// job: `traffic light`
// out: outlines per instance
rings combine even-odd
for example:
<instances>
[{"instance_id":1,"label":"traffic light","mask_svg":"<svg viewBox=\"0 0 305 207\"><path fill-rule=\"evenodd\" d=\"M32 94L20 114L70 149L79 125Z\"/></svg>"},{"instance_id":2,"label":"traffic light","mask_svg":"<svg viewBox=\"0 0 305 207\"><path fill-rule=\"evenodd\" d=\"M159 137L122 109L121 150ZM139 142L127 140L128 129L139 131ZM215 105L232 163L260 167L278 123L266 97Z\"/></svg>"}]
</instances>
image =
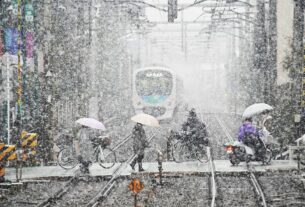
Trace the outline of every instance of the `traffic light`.
<instances>
[{"instance_id":1,"label":"traffic light","mask_svg":"<svg viewBox=\"0 0 305 207\"><path fill-rule=\"evenodd\" d=\"M177 17L178 12L177 9L178 11L177 4L177 0L168 0L168 22L174 22L174 19L178 18Z\"/></svg>"}]
</instances>

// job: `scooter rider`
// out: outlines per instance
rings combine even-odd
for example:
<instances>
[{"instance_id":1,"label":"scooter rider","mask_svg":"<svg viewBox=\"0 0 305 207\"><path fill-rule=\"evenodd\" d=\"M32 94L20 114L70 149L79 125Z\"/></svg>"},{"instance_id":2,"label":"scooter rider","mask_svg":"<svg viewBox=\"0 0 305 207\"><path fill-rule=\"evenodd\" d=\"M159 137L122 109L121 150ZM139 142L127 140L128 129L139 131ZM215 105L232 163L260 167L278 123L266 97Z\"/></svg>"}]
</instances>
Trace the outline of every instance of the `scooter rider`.
<instances>
[{"instance_id":1,"label":"scooter rider","mask_svg":"<svg viewBox=\"0 0 305 207\"><path fill-rule=\"evenodd\" d=\"M252 117L248 117L250 118L245 118L244 122L240 128L239 129L238 137L238 141L243 143L247 146L255 150L256 152L256 147L258 139L259 134L257 129L253 126L252 121L253 123Z\"/></svg>"}]
</instances>

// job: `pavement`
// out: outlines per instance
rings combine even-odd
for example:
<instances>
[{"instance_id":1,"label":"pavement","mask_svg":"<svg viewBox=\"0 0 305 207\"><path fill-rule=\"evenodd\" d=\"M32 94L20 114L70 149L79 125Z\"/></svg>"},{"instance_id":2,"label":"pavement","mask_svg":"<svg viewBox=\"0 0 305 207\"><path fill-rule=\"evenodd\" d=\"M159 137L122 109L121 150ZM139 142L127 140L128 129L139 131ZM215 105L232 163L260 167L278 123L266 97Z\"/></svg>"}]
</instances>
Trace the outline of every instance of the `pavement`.
<instances>
[{"instance_id":1,"label":"pavement","mask_svg":"<svg viewBox=\"0 0 305 207\"><path fill-rule=\"evenodd\" d=\"M41 166L37 167L27 167L23 168L23 172L22 179L28 179L59 178L69 177L73 176L78 169L78 166L73 169L67 170L64 169L59 166ZM169 174L184 173L188 174L195 173L206 173L210 172L210 168L209 163L202 163L198 161L194 161L190 162L184 162L180 163L170 162L162 162L163 174ZM251 162L252 170L259 172L275 171L292 170L297 169L297 162L288 160L275 160L269 165L264 166L259 163ZM245 163L241 163L237 166L232 166L228 160L214 160L215 171L221 173L230 173L247 172L248 169ZM115 164L112 168L108 169L103 168L97 163L93 163L90 168L90 176L111 176L120 163ZM158 162L149 162L147 163L143 163L144 173L158 173ZM122 168L120 174L123 175L128 176L136 172L128 165L124 165L124 168ZM15 179L15 168L7 168L5 178L14 181Z\"/></svg>"}]
</instances>

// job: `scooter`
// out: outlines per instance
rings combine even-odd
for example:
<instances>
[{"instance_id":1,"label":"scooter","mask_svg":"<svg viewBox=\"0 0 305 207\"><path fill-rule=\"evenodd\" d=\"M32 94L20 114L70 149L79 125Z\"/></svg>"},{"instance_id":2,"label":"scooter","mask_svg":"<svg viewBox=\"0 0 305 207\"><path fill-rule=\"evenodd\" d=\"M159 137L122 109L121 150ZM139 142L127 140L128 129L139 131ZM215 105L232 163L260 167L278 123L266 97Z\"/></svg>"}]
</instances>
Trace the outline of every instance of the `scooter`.
<instances>
[{"instance_id":1,"label":"scooter","mask_svg":"<svg viewBox=\"0 0 305 207\"><path fill-rule=\"evenodd\" d=\"M265 165L270 163L271 160L273 155L272 151L269 146L264 143L260 138L255 138L257 139L255 145L255 150L247 146L240 142L236 141L232 143L227 143L224 145L228 156L230 161L232 165L237 165L241 162L244 162L249 163L250 161L254 161L261 162Z\"/></svg>"}]
</instances>

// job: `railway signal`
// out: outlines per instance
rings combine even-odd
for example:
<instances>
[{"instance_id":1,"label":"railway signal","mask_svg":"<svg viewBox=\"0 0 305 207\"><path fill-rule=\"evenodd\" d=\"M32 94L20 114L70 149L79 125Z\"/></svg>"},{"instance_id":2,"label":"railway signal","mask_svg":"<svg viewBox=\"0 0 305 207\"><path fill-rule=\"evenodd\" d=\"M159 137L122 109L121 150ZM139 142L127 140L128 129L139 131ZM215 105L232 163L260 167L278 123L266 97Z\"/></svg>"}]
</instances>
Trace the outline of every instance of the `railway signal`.
<instances>
[{"instance_id":1,"label":"railway signal","mask_svg":"<svg viewBox=\"0 0 305 207\"><path fill-rule=\"evenodd\" d=\"M144 188L144 184L137 178L135 178L129 183L128 187L134 194L134 207L137 207L137 196L140 191Z\"/></svg>"},{"instance_id":2,"label":"railway signal","mask_svg":"<svg viewBox=\"0 0 305 207\"><path fill-rule=\"evenodd\" d=\"M135 178L129 183L128 187L133 193L137 194L144 188L144 184L137 178Z\"/></svg>"}]
</instances>

